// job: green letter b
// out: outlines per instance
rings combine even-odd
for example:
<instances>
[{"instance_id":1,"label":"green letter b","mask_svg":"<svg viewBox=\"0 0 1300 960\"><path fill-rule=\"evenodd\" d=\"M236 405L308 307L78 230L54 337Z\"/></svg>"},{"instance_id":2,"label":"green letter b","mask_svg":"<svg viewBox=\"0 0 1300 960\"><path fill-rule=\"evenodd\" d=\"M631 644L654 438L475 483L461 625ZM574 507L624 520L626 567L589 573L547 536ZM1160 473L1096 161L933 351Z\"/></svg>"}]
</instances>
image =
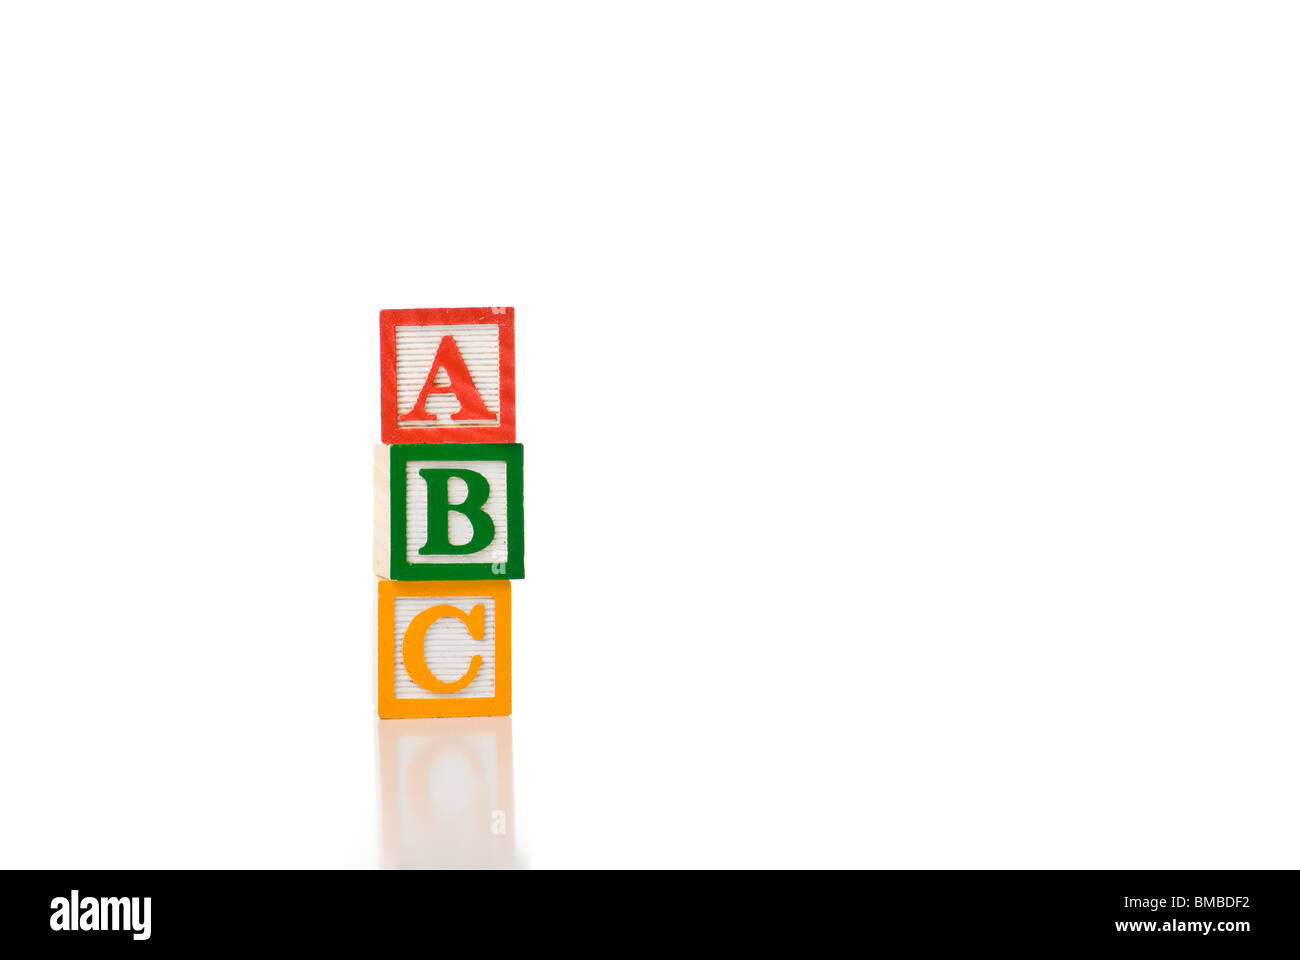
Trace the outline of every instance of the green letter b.
<instances>
[{"instance_id":1,"label":"green letter b","mask_svg":"<svg viewBox=\"0 0 1300 960\"><path fill-rule=\"evenodd\" d=\"M495 535L495 525L490 515L482 509L490 495L490 483L484 476L471 470L459 468L424 468L417 471L427 484L427 543L417 551L421 555L469 554L483 549L491 543ZM472 528L471 540L463 545L453 545L450 541L450 515L453 511L468 518ZM449 480L454 477L461 479L467 485L467 492L463 502L454 505L449 503Z\"/></svg>"}]
</instances>

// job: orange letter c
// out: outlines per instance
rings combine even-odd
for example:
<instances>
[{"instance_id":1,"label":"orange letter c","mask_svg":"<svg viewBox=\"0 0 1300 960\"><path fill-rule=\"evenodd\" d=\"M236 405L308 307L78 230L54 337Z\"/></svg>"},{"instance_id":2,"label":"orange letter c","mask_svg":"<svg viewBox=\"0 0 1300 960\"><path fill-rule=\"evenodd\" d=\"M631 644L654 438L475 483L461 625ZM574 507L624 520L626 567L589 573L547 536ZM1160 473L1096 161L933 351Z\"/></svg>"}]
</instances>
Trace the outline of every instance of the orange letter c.
<instances>
[{"instance_id":1,"label":"orange letter c","mask_svg":"<svg viewBox=\"0 0 1300 960\"><path fill-rule=\"evenodd\" d=\"M449 617L461 620L468 629L472 639L483 640L485 632L485 608L483 604L476 604L469 613L449 605L441 604L427 609L414 616L403 637L402 646L403 664L408 675L421 687L434 693L453 693L464 689L473 681L482 663L482 656L475 654L472 658L467 672L456 681L446 682L439 680L428 667L424 657L424 642L428 629L438 620Z\"/></svg>"}]
</instances>

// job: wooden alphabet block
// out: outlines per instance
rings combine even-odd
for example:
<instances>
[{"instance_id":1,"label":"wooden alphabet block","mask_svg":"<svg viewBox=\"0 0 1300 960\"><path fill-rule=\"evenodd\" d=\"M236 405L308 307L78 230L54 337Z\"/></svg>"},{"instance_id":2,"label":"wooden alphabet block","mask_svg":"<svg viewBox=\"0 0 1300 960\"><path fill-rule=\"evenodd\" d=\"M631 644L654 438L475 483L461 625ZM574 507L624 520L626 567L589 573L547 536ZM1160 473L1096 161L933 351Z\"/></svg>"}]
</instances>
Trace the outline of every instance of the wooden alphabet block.
<instances>
[{"instance_id":1,"label":"wooden alphabet block","mask_svg":"<svg viewBox=\"0 0 1300 960\"><path fill-rule=\"evenodd\" d=\"M522 579L524 572L522 446L518 444L438 444L375 446L375 574L395 580Z\"/></svg>"},{"instance_id":2,"label":"wooden alphabet block","mask_svg":"<svg viewBox=\"0 0 1300 960\"><path fill-rule=\"evenodd\" d=\"M378 581L379 614L378 669L378 714L384 719L483 716L505 716L511 713L510 659L510 586L508 581L412 582Z\"/></svg>"},{"instance_id":3,"label":"wooden alphabet block","mask_svg":"<svg viewBox=\"0 0 1300 960\"><path fill-rule=\"evenodd\" d=\"M515 385L513 307L385 310L380 313L381 349L381 436L385 444L453 442L513 442L515 438Z\"/></svg>"}]
</instances>

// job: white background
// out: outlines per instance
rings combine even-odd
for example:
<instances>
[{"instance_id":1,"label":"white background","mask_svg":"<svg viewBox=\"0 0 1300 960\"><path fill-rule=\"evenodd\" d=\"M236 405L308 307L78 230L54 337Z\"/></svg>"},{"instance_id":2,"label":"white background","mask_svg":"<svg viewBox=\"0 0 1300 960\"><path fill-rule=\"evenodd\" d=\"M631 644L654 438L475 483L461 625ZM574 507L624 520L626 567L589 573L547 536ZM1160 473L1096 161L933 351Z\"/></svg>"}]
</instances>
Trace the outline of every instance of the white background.
<instances>
[{"instance_id":1,"label":"white background","mask_svg":"<svg viewBox=\"0 0 1300 960\"><path fill-rule=\"evenodd\" d=\"M384 307L516 305L520 439L526 446L528 580L515 584L513 746L518 863L525 866L1294 867L1300 864L1296 749L1300 622L1299 137L1300 15L1290 3L1098 3L6 4L0 14L0 198L3 601L0 605L0 866L369 866L380 862L369 446L378 438L378 310Z\"/></svg>"}]
</instances>

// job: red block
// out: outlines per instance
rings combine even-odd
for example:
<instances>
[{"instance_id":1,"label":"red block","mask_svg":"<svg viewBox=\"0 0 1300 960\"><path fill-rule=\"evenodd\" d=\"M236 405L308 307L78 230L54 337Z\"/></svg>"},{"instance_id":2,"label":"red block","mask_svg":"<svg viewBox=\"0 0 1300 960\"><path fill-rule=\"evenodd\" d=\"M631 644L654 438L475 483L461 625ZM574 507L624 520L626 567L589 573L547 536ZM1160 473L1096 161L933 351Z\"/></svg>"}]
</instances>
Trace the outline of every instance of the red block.
<instances>
[{"instance_id":1,"label":"red block","mask_svg":"<svg viewBox=\"0 0 1300 960\"><path fill-rule=\"evenodd\" d=\"M515 442L515 383L513 307L383 310L380 314L381 354L381 437L385 444L456 442Z\"/></svg>"}]
</instances>

